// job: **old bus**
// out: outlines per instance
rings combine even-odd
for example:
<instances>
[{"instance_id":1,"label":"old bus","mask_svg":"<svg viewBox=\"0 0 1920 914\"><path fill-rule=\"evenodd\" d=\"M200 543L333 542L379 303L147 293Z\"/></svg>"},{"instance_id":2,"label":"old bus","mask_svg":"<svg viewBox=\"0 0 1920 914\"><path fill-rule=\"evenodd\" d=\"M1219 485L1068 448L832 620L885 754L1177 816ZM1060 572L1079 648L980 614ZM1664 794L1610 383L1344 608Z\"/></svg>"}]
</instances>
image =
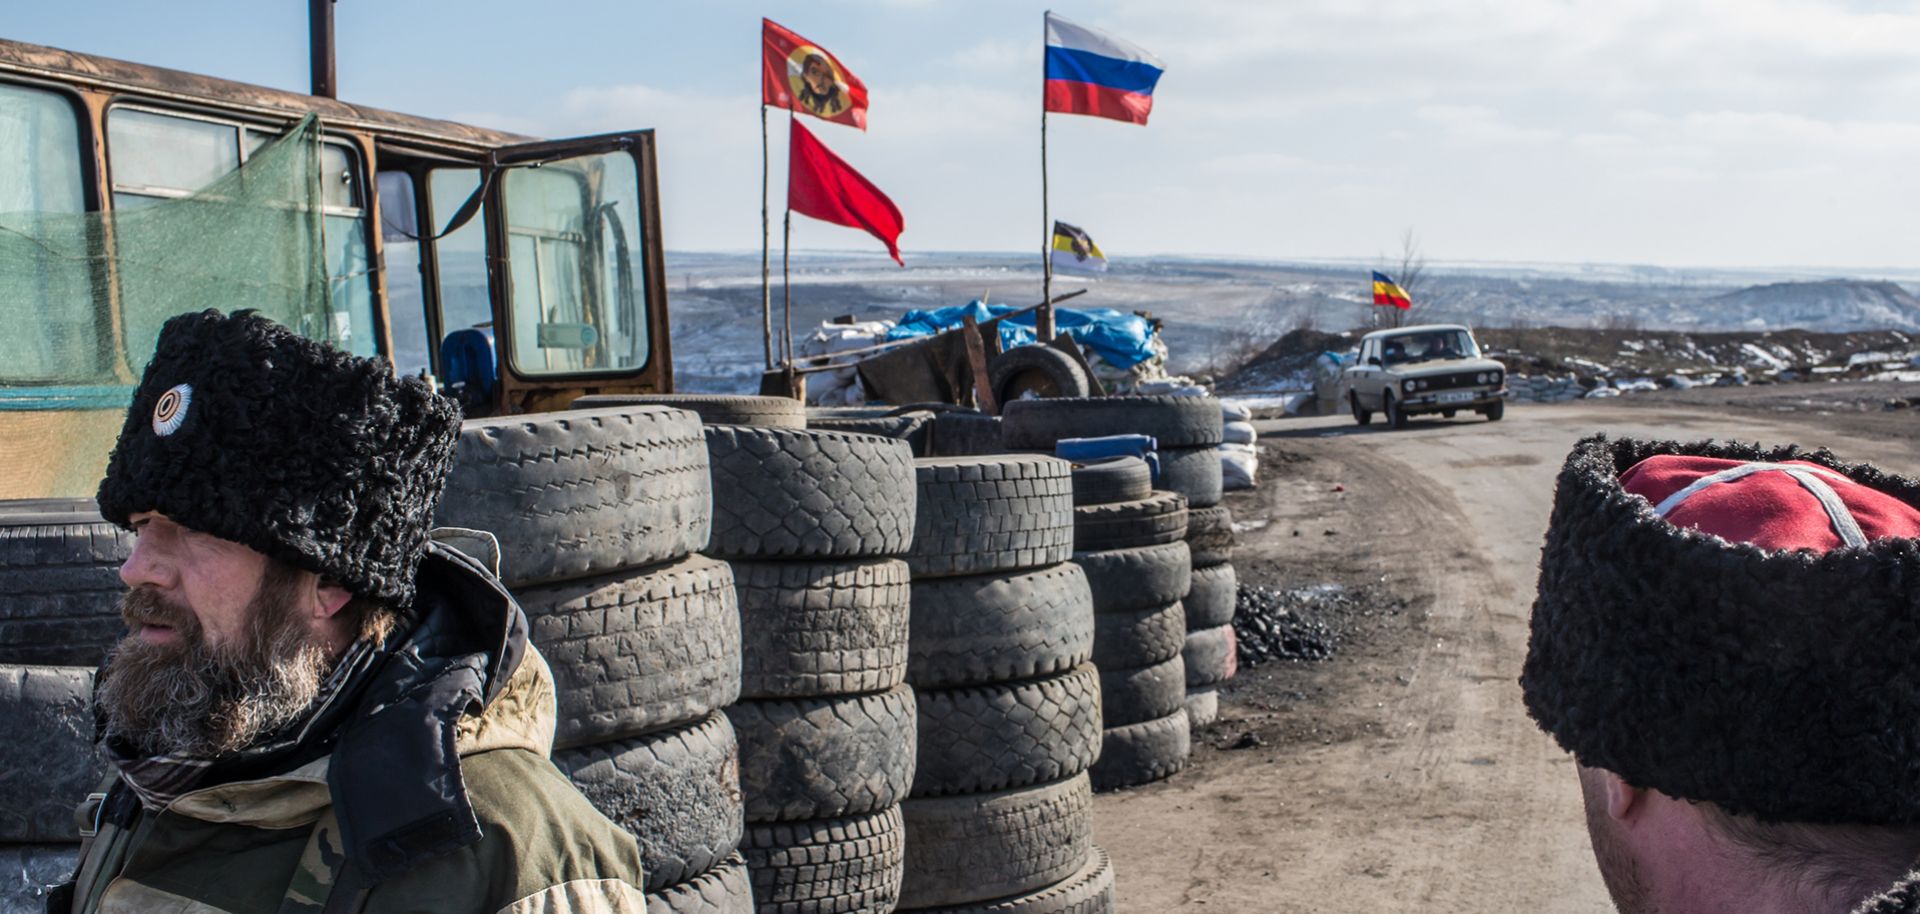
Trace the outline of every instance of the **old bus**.
<instances>
[{"instance_id":1,"label":"old bus","mask_svg":"<svg viewBox=\"0 0 1920 914\"><path fill-rule=\"evenodd\" d=\"M127 280L115 274L113 216L186 198L245 167L251 155L311 115L318 119L321 217L329 306L341 344L361 354L387 355L399 372L430 375L465 402L469 415L558 409L583 392L670 392L672 379L653 134L648 130L542 142L473 126L387 112L337 101L16 42L0 41L0 159L10 163L0 181L0 214L45 219L99 217L107 227L90 243L109 249L95 263L90 295L59 284L22 282L17 247L0 320L0 499L90 495L151 347L153 329L126 314ZM246 308L240 300L203 302L204 307Z\"/></svg>"}]
</instances>

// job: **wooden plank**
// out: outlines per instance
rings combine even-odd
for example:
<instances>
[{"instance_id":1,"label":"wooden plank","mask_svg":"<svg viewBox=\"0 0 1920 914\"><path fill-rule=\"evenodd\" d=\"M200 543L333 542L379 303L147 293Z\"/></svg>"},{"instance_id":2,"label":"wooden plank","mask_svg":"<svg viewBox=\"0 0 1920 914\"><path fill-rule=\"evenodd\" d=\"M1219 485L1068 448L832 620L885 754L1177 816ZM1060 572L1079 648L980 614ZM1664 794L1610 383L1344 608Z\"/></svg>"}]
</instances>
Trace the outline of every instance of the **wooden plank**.
<instances>
[{"instance_id":1,"label":"wooden plank","mask_svg":"<svg viewBox=\"0 0 1920 914\"><path fill-rule=\"evenodd\" d=\"M972 373L977 408L990 415L998 415L999 406L992 390L988 373L986 349L978 323L969 315L964 318L963 333Z\"/></svg>"}]
</instances>

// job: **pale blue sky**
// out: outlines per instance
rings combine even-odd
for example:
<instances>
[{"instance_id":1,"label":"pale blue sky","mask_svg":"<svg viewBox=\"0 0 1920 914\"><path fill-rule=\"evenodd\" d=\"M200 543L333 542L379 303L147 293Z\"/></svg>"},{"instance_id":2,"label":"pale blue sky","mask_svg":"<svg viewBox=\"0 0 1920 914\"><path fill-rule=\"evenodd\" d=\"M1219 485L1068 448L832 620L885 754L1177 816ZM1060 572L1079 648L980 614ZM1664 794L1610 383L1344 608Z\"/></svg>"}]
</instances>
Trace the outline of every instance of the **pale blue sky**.
<instances>
[{"instance_id":1,"label":"pale blue sky","mask_svg":"<svg viewBox=\"0 0 1920 914\"><path fill-rule=\"evenodd\" d=\"M1912 266L1917 232L1907 210L1920 192L1920 8L1913 3L1776 0L1283 0L944 2L937 0L667 3L343 0L337 8L342 96L355 102L550 136L649 126L660 130L667 245L680 250L753 250L758 244L757 19L765 14L835 52L873 91L869 133L815 122L815 133L890 193L906 214L905 251L1027 249L1040 243L1037 139L1042 8L1121 34L1167 62L1150 127L1057 116L1050 127L1054 216L1083 225L1113 257L1168 253L1272 258L1370 256L1393 250L1410 226L1434 259L1630 262L1681 265ZM305 2L67 2L12 5L0 36L303 91L306 85ZM796 244L814 248L873 248L858 232L797 220ZM776 200L785 124L774 120Z\"/></svg>"}]
</instances>

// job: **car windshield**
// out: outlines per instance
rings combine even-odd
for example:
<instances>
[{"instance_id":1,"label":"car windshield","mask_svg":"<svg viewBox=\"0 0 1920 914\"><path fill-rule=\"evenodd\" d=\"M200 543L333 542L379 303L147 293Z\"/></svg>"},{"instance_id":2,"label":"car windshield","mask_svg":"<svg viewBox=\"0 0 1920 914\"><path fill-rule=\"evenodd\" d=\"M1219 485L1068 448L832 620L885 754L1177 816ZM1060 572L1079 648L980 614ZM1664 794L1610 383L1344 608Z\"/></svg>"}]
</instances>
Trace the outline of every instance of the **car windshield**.
<instances>
[{"instance_id":1,"label":"car windshield","mask_svg":"<svg viewBox=\"0 0 1920 914\"><path fill-rule=\"evenodd\" d=\"M1382 358L1385 365L1404 364L1434 360L1477 357L1478 351L1470 333L1461 329L1446 329L1391 336L1382 339Z\"/></svg>"}]
</instances>

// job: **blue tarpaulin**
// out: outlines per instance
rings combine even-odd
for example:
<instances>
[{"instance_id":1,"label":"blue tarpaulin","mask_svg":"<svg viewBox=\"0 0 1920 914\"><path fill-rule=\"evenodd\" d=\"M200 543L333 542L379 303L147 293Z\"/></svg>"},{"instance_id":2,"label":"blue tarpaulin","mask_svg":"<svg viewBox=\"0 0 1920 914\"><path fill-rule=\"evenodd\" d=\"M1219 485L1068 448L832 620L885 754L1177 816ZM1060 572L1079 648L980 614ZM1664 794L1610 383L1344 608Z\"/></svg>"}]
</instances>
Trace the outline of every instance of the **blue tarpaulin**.
<instances>
[{"instance_id":1,"label":"blue tarpaulin","mask_svg":"<svg viewBox=\"0 0 1920 914\"><path fill-rule=\"evenodd\" d=\"M1151 332L1148 322L1140 316L1111 309L1075 309L1055 306L1054 311L1056 332L1072 337L1078 344L1099 354L1109 364L1125 370L1153 355L1148 345ZM1020 309L1010 305L988 304L976 299L966 305L927 310L909 310L888 334L889 340L928 336L962 326L969 314L979 323ZM1037 312L1029 311L997 323L1002 350L1037 342L1035 324Z\"/></svg>"}]
</instances>

